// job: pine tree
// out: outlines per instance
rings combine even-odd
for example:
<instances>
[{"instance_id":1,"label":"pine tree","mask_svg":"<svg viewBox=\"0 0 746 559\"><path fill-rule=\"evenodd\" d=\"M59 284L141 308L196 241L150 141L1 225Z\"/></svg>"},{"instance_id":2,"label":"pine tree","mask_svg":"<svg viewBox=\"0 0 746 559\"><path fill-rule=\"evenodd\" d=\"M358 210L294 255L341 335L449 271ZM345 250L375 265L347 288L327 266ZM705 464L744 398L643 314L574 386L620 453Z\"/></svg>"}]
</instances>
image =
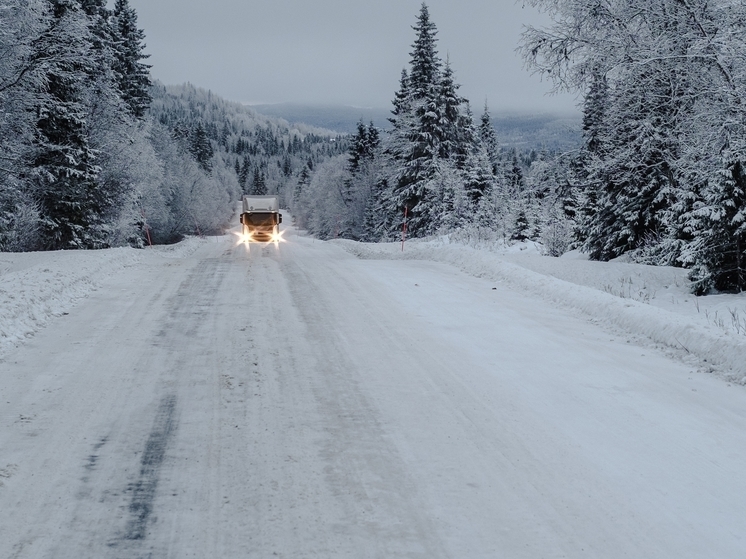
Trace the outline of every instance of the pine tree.
<instances>
[{"instance_id":1,"label":"pine tree","mask_svg":"<svg viewBox=\"0 0 746 559\"><path fill-rule=\"evenodd\" d=\"M282 172L285 177L290 177L293 171L291 158L287 154L283 159L281 168ZM291 145L289 142L289 147Z\"/></svg>"},{"instance_id":2,"label":"pine tree","mask_svg":"<svg viewBox=\"0 0 746 559\"><path fill-rule=\"evenodd\" d=\"M643 246L665 230L664 215L671 204L677 181L674 168L678 147L678 140L675 135L676 121L685 109L680 98L682 76L652 64L641 69L637 74L631 88L617 88L611 101L618 110L609 116L609 129L614 131L596 159L591 180L596 179L597 212L591 218L583 247L593 259L607 260Z\"/></svg>"},{"instance_id":3,"label":"pine tree","mask_svg":"<svg viewBox=\"0 0 746 559\"><path fill-rule=\"evenodd\" d=\"M257 189L262 181L261 173L258 166L253 169L253 173L252 177L251 186L248 193L252 195L257 194Z\"/></svg>"},{"instance_id":4,"label":"pine tree","mask_svg":"<svg viewBox=\"0 0 746 559\"><path fill-rule=\"evenodd\" d=\"M599 259L601 255L600 247L587 241L593 234L593 229L597 223L613 220L614 216L599 206L599 197L608 179L603 163L608 148L605 144L609 142L607 115L609 99L609 88L606 76L596 69L592 72L591 82L584 98L583 109L583 134L584 146L574 163L573 174L579 185L577 189L578 208L571 208L577 218L577 223L574 233L577 242L586 247L592 259ZM571 201L571 206L576 205Z\"/></svg>"},{"instance_id":5,"label":"pine tree","mask_svg":"<svg viewBox=\"0 0 746 559\"><path fill-rule=\"evenodd\" d=\"M511 159L511 166L507 178L509 191L515 196L522 194L525 186L522 168L519 161L517 152L514 148Z\"/></svg>"},{"instance_id":6,"label":"pine tree","mask_svg":"<svg viewBox=\"0 0 746 559\"><path fill-rule=\"evenodd\" d=\"M96 77L104 76L109 77L115 64L113 50L117 41L114 30L109 23L110 12L106 7L106 0L78 0L82 9L87 15L89 19L89 26L91 33L91 45L94 52L97 64L94 69Z\"/></svg>"},{"instance_id":7,"label":"pine tree","mask_svg":"<svg viewBox=\"0 0 746 559\"><path fill-rule=\"evenodd\" d=\"M377 127L374 125L373 121L370 121L368 126L367 135L367 139L366 154L368 158L373 158L380 145L380 135Z\"/></svg>"},{"instance_id":8,"label":"pine tree","mask_svg":"<svg viewBox=\"0 0 746 559\"><path fill-rule=\"evenodd\" d=\"M692 290L696 295L703 295L714 289L721 291L740 292L746 289L746 170L742 162L729 150L725 149L721 157L723 167L717 171L705 189L702 201L697 203L691 214L689 227L694 236L694 240L687 248L682 257L683 263L693 266L688 278L693 281Z\"/></svg>"},{"instance_id":9,"label":"pine tree","mask_svg":"<svg viewBox=\"0 0 746 559\"><path fill-rule=\"evenodd\" d=\"M441 62L436 49L436 40L437 30L435 24L431 22L427 5L423 1L416 25L412 27L418 37L412 47L409 77L407 87L410 97L416 100L421 100L432 96L433 88L439 83Z\"/></svg>"},{"instance_id":10,"label":"pine tree","mask_svg":"<svg viewBox=\"0 0 746 559\"><path fill-rule=\"evenodd\" d=\"M466 99L459 96L457 92L460 86L455 83L453 71L447 59L439 84L439 112L441 119L440 128L442 136L439 140L439 157L443 159L454 158L456 165L462 169L466 158L473 148L475 139L473 127L473 119ZM467 114L462 115L461 108L465 103L467 107Z\"/></svg>"},{"instance_id":11,"label":"pine tree","mask_svg":"<svg viewBox=\"0 0 746 559\"><path fill-rule=\"evenodd\" d=\"M204 171L208 173L212 172L212 165L211 161L214 155L214 150L201 121L190 135L189 150Z\"/></svg>"},{"instance_id":12,"label":"pine tree","mask_svg":"<svg viewBox=\"0 0 746 559\"><path fill-rule=\"evenodd\" d=\"M349 154L349 169L351 174L353 175L358 171L361 161L365 159L368 153L368 130L363 122L362 117L357 124L357 133L352 138Z\"/></svg>"},{"instance_id":13,"label":"pine tree","mask_svg":"<svg viewBox=\"0 0 746 559\"><path fill-rule=\"evenodd\" d=\"M83 87L95 61L90 49L88 19L74 0L55 0L52 4L53 22L46 39L49 43L39 46L45 51L69 50L76 53L76 57L62 58L49 68L47 75L47 93L37 108L36 137L36 151L32 165L35 178L35 196L40 207L45 248L51 249L70 248L95 248L106 246L106 232L101 214L101 194L96 180L100 170L95 163L96 155L90 146L85 127L86 117L83 104L84 92Z\"/></svg>"},{"instance_id":14,"label":"pine tree","mask_svg":"<svg viewBox=\"0 0 746 559\"><path fill-rule=\"evenodd\" d=\"M358 171L364 162L372 160L380 143L380 139L378 131L372 122L366 127L361 118L357 125L357 132L352 138L349 150L349 162L348 166L351 174L354 176Z\"/></svg>"},{"instance_id":15,"label":"pine tree","mask_svg":"<svg viewBox=\"0 0 746 559\"><path fill-rule=\"evenodd\" d=\"M499 149L499 144L486 101L485 100L484 111L480 120L479 135L492 167L493 175L498 175Z\"/></svg>"},{"instance_id":16,"label":"pine tree","mask_svg":"<svg viewBox=\"0 0 746 559\"><path fill-rule=\"evenodd\" d=\"M293 190L293 203L294 205L299 203L302 195L306 188L310 183L312 175L312 172L308 164L312 163L310 161L305 165L303 167L299 175L299 177Z\"/></svg>"},{"instance_id":17,"label":"pine tree","mask_svg":"<svg viewBox=\"0 0 746 559\"><path fill-rule=\"evenodd\" d=\"M143 119L151 101L150 90L151 84L149 70L150 66L142 62L150 56L144 53L144 31L137 27L137 15L135 9L130 6L128 0L116 0L113 12L113 26L115 31L116 43L115 47L116 61L114 68L118 75L119 88L124 101L129 107L133 115L139 119Z\"/></svg>"},{"instance_id":18,"label":"pine tree","mask_svg":"<svg viewBox=\"0 0 746 559\"><path fill-rule=\"evenodd\" d=\"M411 97L409 87L409 77L406 69L403 69L401 73L399 90L395 93L395 97L392 103L394 107L392 111L393 116L388 119L395 127L398 121L397 117L409 112L411 109L410 103Z\"/></svg>"},{"instance_id":19,"label":"pine tree","mask_svg":"<svg viewBox=\"0 0 746 559\"><path fill-rule=\"evenodd\" d=\"M253 183L252 194L257 195L266 195L267 193L266 178L265 174L262 172L257 175L255 175L256 179Z\"/></svg>"},{"instance_id":20,"label":"pine tree","mask_svg":"<svg viewBox=\"0 0 746 559\"><path fill-rule=\"evenodd\" d=\"M251 164L250 157L246 155L243 160L243 162L240 168L238 175L239 186L244 194L248 193L249 181L251 170ZM238 160L237 163L238 166Z\"/></svg>"},{"instance_id":21,"label":"pine tree","mask_svg":"<svg viewBox=\"0 0 746 559\"><path fill-rule=\"evenodd\" d=\"M430 234L436 226L432 220L434 195L427 187L428 181L432 179L437 171L442 137L442 113L440 83L440 71L441 63L436 50L436 26L430 21L428 7L423 3L414 29L417 34L410 60L410 70L405 84L403 74L401 88L394 101L394 118L391 119L394 127L386 150L396 166L395 177L392 177L394 206L389 209L389 222L396 223L398 216L409 215L408 227L412 237ZM407 96L406 100L401 97L406 90Z\"/></svg>"},{"instance_id":22,"label":"pine tree","mask_svg":"<svg viewBox=\"0 0 746 559\"><path fill-rule=\"evenodd\" d=\"M589 154L595 156L603 154L604 149L603 145L607 135L607 125L606 116L609 100L609 87L606 76L599 69L593 69L590 86L584 98L583 123L584 150Z\"/></svg>"},{"instance_id":23,"label":"pine tree","mask_svg":"<svg viewBox=\"0 0 746 559\"><path fill-rule=\"evenodd\" d=\"M524 208L520 208L517 213L513 225L510 239L514 241L522 242L529 239L529 234L530 224Z\"/></svg>"},{"instance_id":24,"label":"pine tree","mask_svg":"<svg viewBox=\"0 0 746 559\"><path fill-rule=\"evenodd\" d=\"M480 149L469 155L464 166L464 180L465 192L475 209L478 205L483 195L495 186L495 178L492 172L492 166L484 146L480 146Z\"/></svg>"}]
</instances>

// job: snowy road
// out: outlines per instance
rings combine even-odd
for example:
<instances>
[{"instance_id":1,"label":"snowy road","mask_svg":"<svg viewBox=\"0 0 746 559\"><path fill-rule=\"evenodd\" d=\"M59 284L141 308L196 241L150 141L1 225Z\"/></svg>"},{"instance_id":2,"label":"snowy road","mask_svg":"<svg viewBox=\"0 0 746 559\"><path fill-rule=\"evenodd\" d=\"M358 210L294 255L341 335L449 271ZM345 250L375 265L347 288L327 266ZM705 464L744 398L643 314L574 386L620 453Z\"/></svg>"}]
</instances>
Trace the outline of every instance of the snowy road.
<instances>
[{"instance_id":1,"label":"snowy road","mask_svg":"<svg viewBox=\"0 0 746 559\"><path fill-rule=\"evenodd\" d=\"M484 280L472 278L444 265L421 261L358 260L337 246L292 234L280 249L234 246L232 239L205 244L186 258L145 257L9 355L0 365L0 558L19 558L437 558L744 558L746 552L746 392L614 336L581 319Z\"/></svg>"}]
</instances>

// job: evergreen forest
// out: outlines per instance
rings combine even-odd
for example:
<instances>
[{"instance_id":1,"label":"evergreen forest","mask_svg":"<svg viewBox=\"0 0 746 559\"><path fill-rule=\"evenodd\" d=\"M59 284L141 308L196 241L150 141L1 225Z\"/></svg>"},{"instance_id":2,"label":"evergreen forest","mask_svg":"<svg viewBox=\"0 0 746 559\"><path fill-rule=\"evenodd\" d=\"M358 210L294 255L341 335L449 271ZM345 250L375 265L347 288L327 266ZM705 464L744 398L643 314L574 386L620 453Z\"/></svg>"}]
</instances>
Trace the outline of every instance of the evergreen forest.
<instances>
[{"instance_id":1,"label":"evergreen forest","mask_svg":"<svg viewBox=\"0 0 746 559\"><path fill-rule=\"evenodd\" d=\"M136 12L126 0L117 0L109 10L105 0L6 0L0 3L0 251L16 251L99 248L176 242L185 236L223 233L234 214L241 193L284 193L323 161L347 150L346 140L322 131L256 115L254 111L188 85L168 88L151 80L142 30L138 28Z\"/></svg>"},{"instance_id":2,"label":"evergreen forest","mask_svg":"<svg viewBox=\"0 0 746 559\"><path fill-rule=\"evenodd\" d=\"M324 238L340 235L366 241L395 240L405 233L416 238L440 234L471 243L537 241L547 255L558 256L571 249L579 249L592 259L605 261L621 257L639 263L688 267L694 294L746 289L746 4L719 0L529 0L554 22L546 28L526 28L520 48L528 68L554 83L555 90L580 93L583 111L583 142L579 149L522 153L498 146L487 105L478 119L467 100L459 95L453 68L437 54L437 30L424 3L417 17L409 67L404 69L392 102L392 132L383 135L361 121L346 158L329 159L295 201L296 215L310 231Z\"/></svg>"},{"instance_id":3,"label":"evergreen forest","mask_svg":"<svg viewBox=\"0 0 746 559\"><path fill-rule=\"evenodd\" d=\"M546 149L522 150L500 146L487 103L475 115L469 100L460 95L454 68L438 54L437 29L424 2L413 26L415 35L409 66L401 71L398 90L393 94L390 130L379 130L371 123L359 122L356 133L351 135L349 152L324 162L307 184L302 185L293 199L294 214L300 225L321 238L343 237L370 242L399 240L404 233L408 238L441 235L471 243L510 243L531 240L539 242L548 254L558 256L574 246L574 203L568 178L570 163L565 155Z\"/></svg>"}]
</instances>

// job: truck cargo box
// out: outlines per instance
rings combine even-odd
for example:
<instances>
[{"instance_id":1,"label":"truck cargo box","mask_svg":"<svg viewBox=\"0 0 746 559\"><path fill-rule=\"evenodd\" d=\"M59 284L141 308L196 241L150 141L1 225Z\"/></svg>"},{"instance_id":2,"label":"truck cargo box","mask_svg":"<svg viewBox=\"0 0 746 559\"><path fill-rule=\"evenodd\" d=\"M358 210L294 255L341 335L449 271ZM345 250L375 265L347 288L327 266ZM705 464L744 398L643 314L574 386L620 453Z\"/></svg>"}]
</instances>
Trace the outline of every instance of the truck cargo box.
<instances>
[{"instance_id":1,"label":"truck cargo box","mask_svg":"<svg viewBox=\"0 0 746 559\"><path fill-rule=\"evenodd\" d=\"M247 195L243 197L243 213L252 212L279 212L279 200L278 196L272 195Z\"/></svg>"}]
</instances>

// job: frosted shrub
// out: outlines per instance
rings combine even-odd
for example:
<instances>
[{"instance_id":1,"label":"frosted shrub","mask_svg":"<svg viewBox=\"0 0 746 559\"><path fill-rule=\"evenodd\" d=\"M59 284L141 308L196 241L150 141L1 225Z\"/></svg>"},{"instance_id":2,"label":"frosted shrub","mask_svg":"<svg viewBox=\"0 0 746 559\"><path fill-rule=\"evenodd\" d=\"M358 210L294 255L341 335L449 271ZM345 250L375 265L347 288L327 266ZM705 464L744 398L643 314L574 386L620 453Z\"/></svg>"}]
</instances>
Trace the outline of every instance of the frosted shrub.
<instances>
[{"instance_id":1,"label":"frosted shrub","mask_svg":"<svg viewBox=\"0 0 746 559\"><path fill-rule=\"evenodd\" d=\"M570 249L572 238L572 230L568 221L556 219L546 224L543 229L540 237L540 241L544 248L544 254L554 257L559 257Z\"/></svg>"}]
</instances>

